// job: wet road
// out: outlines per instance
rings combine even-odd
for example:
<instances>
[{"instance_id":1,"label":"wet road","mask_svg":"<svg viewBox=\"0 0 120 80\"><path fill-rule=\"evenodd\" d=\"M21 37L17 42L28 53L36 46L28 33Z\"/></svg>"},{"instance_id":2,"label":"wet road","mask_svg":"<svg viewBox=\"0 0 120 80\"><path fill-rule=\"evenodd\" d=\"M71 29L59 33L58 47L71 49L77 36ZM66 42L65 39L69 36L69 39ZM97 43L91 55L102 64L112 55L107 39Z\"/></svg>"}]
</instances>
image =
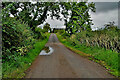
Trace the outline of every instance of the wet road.
<instances>
[{"instance_id":1,"label":"wet road","mask_svg":"<svg viewBox=\"0 0 120 80\"><path fill-rule=\"evenodd\" d=\"M54 50L54 52L49 56L38 56L29 69L27 73L26 78L113 78L113 76L112 76L100 65L85 58L84 58L77 54L73 52L66 48L63 44L59 42L57 36L55 34L51 34L51 35L47 44L45 45L47 46L51 46Z\"/></svg>"}]
</instances>

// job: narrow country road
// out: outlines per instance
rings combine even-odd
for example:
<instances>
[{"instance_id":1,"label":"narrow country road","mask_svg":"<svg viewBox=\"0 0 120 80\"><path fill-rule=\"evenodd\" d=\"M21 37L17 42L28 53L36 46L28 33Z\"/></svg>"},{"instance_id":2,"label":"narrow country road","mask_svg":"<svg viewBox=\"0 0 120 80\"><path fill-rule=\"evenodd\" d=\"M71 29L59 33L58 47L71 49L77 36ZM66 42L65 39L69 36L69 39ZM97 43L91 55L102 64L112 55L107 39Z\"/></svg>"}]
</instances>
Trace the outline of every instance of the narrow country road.
<instances>
[{"instance_id":1,"label":"narrow country road","mask_svg":"<svg viewBox=\"0 0 120 80\"><path fill-rule=\"evenodd\" d=\"M47 46L51 46L54 50L54 52L49 56L38 56L31 66L28 70L26 76L26 78L115 78L107 72L103 67L96 63L85 58L84 58L77 54L73 52L66 48L63 44L59 42L56 35L55 34L51 34L51 35L47 44L45 45Z\"/></svg>"}]
</instances>

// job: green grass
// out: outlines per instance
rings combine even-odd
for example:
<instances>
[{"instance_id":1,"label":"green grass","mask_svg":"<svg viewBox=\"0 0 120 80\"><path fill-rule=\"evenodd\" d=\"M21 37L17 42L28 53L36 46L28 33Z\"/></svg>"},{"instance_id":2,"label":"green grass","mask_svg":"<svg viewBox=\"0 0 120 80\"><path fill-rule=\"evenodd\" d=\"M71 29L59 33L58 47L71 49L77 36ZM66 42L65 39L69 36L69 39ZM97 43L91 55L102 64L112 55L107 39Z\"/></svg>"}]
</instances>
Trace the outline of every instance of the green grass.
<instances>
[{"instance_id":1,"label":"green grass","mask_svg":"<svg viewBox=\"0 0 120 80\"><path fill-rule=\"evenodd\" d=\"M0 79L2 79L2 59L0 59Z\"/></svg>"},{"instance_id":2,"label":"green grass","mask_svg":"<svg viewBox=\"0 0 120 80\"><path fill-rule=\"evenodd\" d=\"M60 41L61 42L67 47L73 51L79 54L84 57L88 57L87 58L96 62L100 64L105 67L108 71L108 72L117 77L119 77L120 75L118 74L120 71L118 71L118 54L120 53L114 52L111 50L106 50L106 49L94 46L95 47L87 47L86 45L80 44L78 43L77 45L73 46L70 44L70 42L63 38L61 35L57 34L57 36Z\"/></svg>"},{"instance_id":3,"label":"green grass","mask_svg":"<svg viewBox=\"0 0 120 80\"><path fill-rule=\"evenodd\" d=\"M26 56L21 56L15 57L18 59L15 61L10 61L2 64L3 68L2 67L3 76L1 77L6 78L23 78L25 75L25 73L24 73L30 66L35 59L39 54L40 52L43 48L47 42L50 34L47 34L47 38L43 40L39 40L34 44L34 48L29 51Z\"/></svg>"}]
</instances>

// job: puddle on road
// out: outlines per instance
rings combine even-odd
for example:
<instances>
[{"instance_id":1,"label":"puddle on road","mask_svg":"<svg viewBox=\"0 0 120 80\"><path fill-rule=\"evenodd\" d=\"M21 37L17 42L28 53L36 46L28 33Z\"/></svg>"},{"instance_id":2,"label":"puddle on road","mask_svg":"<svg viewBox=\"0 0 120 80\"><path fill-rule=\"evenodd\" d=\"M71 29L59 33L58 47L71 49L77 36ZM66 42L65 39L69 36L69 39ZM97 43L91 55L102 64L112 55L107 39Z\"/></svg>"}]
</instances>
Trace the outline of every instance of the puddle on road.
<instances>
[{"instance_id":1,"label":"puddle on road","mask_svg":"<svg viewBox=\"0 0 120 80\"><path fill-rule=\"evenodd\" d=\"M41 51L39 55L51 55L53 52L54 51L52 47L44 47L42 51Z\"/></svg>"},{"instance_id":2,"label":"puddle on road","mask_svg":"<svg viewBox=\"0 0 120 80\"><path fill-rule=\"evenodd\" d=\"M45 53L49 53L50 51L49 47L44 47L43 50L47 52Z\"/></svg>"}]
</instances>

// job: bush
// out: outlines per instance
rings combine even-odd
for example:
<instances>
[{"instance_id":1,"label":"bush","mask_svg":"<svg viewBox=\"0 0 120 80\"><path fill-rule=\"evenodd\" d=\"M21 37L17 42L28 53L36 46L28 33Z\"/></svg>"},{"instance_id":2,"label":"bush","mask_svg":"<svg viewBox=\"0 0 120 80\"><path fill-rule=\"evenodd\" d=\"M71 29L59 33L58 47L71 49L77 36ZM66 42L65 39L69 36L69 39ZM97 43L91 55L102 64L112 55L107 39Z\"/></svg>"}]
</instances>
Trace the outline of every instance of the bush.
<instances>
[{"instance_id":1,"label":"bush","mask_svg":"<svg viewBox=\"0 0 120 80\"><path fill-rule=\"evenodd\" d=\"M5 18L1 21L3 21L2 28L3 28L2 31L3 35L2 40L2 45L3 43L2 48L3 48L2 51L3 55L2 53L2 57L3 65L2 63L3 69L2 68L3 75L2 73L3 78L23 78L25 75L25 73L24 73L29 67L35 59L36 57L40 52L45 45L48 40L50 34L46 33L43 33L41 29L39 28L38 27L34 33L33 32L27 24L22 22L21 20L17 20L14 18L7 17L9 18Z\"/></svg>"},{"instance_id":2,"label":"bush","mask_svg":"<svg viewBox=\"0 0 120 80\"><path fill-rule=\"evenodd\" d=\"M34 34L33 32L32 32L27 24L23 23L22 22L21 20L17 20L17 22L15 18L11 18L7 17L9 18L4 18L2 21L3 25L2 23L2 35L3 33L2 41L2 48L3 58L3 62L6 61L10 60L11 59L15 60L15 56L21 55L25 55L29 50L30 48L31 50L33 43L34 45L35 39L33 38Z\"/></svg>"},{"instance_id":3,"label":"bush","mask_svg":"<svg viewBox=\"0 0 120 80\"><path fill-rule=\"evenodd\" d=\"M37 39L42 39L42 40L46 38L46 35L44 35L45 31L45 30L37 27L36 29L35 27L35 34L36 32L35 37Z\"/></svg>"},{"instance_id":4,"label":"bush","mask_svg":"<svg viewBox=\"0 0 120 80\"><path fill-rule=\"evenodd\" d=\"M47 38L44 40L37 40L35 44L33 46L36 48L29 50L29 51L26 56L16 56L14 61L12 60L7 61L1 65L3 66L2 71L3 72L2 75L3 78L21 78L25 77L25 72L30 66L35 59L43 48L48 40L50 34L47 34Z\"/></svg>"}]
</instances>

